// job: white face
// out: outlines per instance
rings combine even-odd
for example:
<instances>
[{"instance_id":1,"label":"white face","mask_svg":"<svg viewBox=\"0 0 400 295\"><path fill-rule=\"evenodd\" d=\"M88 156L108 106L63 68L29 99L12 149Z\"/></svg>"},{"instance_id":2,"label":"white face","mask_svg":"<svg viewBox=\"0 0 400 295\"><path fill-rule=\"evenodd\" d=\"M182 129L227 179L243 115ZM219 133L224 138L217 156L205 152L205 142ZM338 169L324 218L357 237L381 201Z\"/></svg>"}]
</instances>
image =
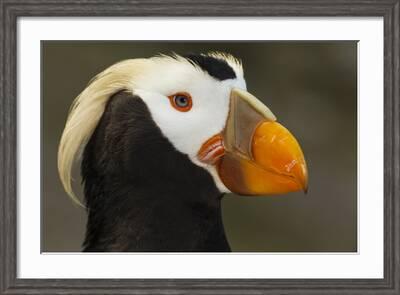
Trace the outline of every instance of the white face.
<instances>
[{"instance_id":1,"label":"white face","mask_svg":"<svg viewBox=\"0 0 400 295\"><path fill-rule=\"evenodd\" d=\"M204 142L224 129L228 115L230 94L232 87L246 89L246 84L241 72L234 68L237 78L220 81L212 77L202 70L183 60L165 59L155 59L154 64L146 74L136 77L134 85L132 85L133 93L141 97L148 107L153 119L164 134L178 151L187 155L193 163L206 169L211 173L220 192L230 192L221 182L214 166L205 164L197 160L197 154ZM190 95L192 100L192 108L187 111L182 111L173 107L168 97L179 93L186 93Z\"/></svg>"}]
</instances>

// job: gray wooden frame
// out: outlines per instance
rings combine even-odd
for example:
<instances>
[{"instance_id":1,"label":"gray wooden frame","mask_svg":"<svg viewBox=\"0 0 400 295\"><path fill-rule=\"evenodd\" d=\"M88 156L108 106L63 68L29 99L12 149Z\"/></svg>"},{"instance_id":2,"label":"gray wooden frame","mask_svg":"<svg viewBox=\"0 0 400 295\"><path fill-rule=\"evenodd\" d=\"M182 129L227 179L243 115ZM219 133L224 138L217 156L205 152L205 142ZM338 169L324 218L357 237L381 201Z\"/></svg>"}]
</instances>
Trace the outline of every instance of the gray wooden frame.
<instances>
[{"instance_id":1,"label":"gray wooden frame","mask_svg":"<svg viewBox=\"0 0 400 295\"><path fill-rule=\"evenodd\" d=\"M274 0L204 0L198 3L190 0L174 0L170 1L150 0L0 0L1 41L0 54L1 69L0 74L1 91L0 108L0 261L0 294L400 294L400 154L399 144L400 140L399 58L400 54L399 42L400 28L399 24L400 0ZM384 18L384 196L384 234L384 279L217 279L153 279L149 280L137 279L20 279L16 277L17 257L16 243L17 229L17 88L16 82L17 74L16 58L17 18L25 16L171 16L175 17L216 16L342 16L379 16Z\"/></svg>"}]
</instances>

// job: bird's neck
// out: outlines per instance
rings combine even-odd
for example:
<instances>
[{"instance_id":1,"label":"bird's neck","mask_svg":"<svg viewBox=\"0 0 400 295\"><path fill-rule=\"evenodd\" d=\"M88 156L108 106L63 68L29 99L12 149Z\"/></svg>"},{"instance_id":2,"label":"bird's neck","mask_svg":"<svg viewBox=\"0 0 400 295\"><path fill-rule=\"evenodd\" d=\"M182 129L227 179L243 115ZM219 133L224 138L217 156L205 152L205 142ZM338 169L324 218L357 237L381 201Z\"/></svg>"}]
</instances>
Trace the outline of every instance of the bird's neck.
<instances>
[{"instance_id":1,"label":"bird's neck","mask_svg":"<svg viewBox=\"0 0 400 295\"><path fill-rule=\"evenodd\" d=\"M221 209L222 194L217 188L211 175L204 169L196 165L185 155L177 151L163 134L153 120L146 106L140 98L122 92L115 95L110 101L97 127L85 148L81 165L88 216L86 237L83 249L88 251L229 251L229 246L226 239L222 222Z\"/></svg>"},{"instance_id":2,"label":"bird's neck","mask_svg":"<svg viewBox=\"0 0 400 295\"><path fill-rule=\"evenodd\" d=\"M229 246L227 242L222 221L221 210L221 203L217 195L215 202L204 203L191 201L196 198L203 199L208 192L200 190L195 192L191 191L186 192L172 187L142 187L129 189L125 187L111 195L102 194L100 197L108 201L98 206L93 206L89 209L86 240L85 245L85 251L154 251L158 252L165 251L177 252L192 251L230 251ZM179 199L186 196L189 201L184 203Z\"/></svg>"}]
</instances>

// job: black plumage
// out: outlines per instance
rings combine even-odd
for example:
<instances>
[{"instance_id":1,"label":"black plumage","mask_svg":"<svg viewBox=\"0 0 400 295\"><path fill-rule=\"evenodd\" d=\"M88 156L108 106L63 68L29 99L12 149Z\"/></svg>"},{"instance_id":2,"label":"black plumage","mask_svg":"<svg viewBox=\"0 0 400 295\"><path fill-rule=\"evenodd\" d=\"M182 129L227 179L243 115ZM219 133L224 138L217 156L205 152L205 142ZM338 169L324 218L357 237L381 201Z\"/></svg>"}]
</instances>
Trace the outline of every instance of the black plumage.
<instances>
[{"instance_id":1,"label":"black plumage","mask_svg":"<svg viewBox=\"0 0 400 295\"><path fill-rule=\"evenodd\" d=\"M85 148L81 166L88 217L87 230L83 251L230 251L224 231L221 213L221 201L222 195L216 187L211 175L204 169L193 164L187 156L176 150L152 119L150 113L142 99L127 92L119 92L110 99L100 121Z\"/></svg>"},{"instance_id":2,"label":"black plumage","mask_svg":"<svg viewBox=\"0 0 400 295\"><path fill-rule=\"evenodd\" d=\"M203 70L216 79L221 81L229 79L235 79L236 75L234 71L230 65L224 59L218 58L212 56L199 54L188 54L183 56L192 63L198 66Z\"/></svg>"}]
</instances>

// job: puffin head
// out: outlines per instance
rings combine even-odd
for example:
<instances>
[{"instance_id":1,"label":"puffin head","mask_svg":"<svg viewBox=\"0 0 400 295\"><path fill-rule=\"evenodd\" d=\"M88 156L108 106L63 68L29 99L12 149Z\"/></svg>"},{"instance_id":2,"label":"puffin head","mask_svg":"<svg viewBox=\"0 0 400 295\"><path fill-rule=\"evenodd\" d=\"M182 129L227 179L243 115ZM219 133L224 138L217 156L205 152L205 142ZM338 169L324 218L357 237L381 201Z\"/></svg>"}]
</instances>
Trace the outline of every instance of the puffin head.
<instances>
[{"instance_id":1,"label":"puffin head","mask_svg":"<svg viewBox=\"0 0 400 295\"><path fill-rule=\"evenodd\" d=\"M108 104L115 94L122 91L142 100L156 125L175 150L184 155L195 165L204 169L211 175L216 186L221 193L233 192L244 195L258 195L279 194L303 190L307 191L307 169L302 151L297 141L289 131L279 123L269 108L247 91L241 62L231 55L220 53L181 56L177 55L168 56L162 55L146 59L135 59L122 61L110 67L95 77L73 103L59 146L58 165L61 180L66 191L73 199L77 200L72 190L71 181L71 171L73 163L82 147L88 142L99 123Z\"/></svg>"}]
</instances>

